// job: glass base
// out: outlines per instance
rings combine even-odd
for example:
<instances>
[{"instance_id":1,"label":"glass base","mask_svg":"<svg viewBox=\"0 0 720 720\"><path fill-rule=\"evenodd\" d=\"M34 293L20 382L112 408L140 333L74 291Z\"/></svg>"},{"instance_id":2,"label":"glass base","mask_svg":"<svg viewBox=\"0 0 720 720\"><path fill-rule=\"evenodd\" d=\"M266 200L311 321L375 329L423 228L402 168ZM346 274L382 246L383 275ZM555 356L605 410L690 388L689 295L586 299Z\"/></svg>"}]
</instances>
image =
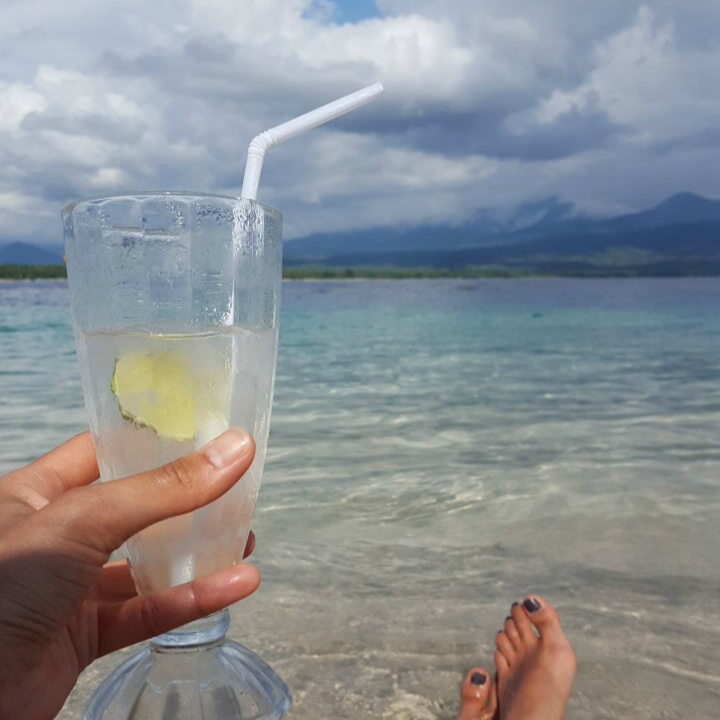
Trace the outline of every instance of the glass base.
<instances>
[{"instance_id":1,"label":"glass base","mask_svg":"<svg viewBox=\"0 0 720 720\"><path fill-rule=\"evenodd\" d=\"M228 623L227 610L220 614L191 625L181 631L159 636L123 663L108 676L90 699L83 720L279 720L290 709L291 697L288 687L270 667L244 646L224 638Z\"/></svg>"}]
</instances>

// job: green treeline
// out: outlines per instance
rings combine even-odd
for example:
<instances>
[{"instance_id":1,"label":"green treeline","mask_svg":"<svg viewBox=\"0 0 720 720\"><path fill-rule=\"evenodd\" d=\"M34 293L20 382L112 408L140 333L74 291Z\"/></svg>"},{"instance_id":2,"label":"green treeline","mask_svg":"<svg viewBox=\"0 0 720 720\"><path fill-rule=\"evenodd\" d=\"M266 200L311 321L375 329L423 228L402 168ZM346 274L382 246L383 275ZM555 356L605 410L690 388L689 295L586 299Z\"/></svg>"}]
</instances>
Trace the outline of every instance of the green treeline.
<instances>
[{"instance_id":1,"label":"green treeline","mask_svg":"<svg viewBox=\"0 0 720 720\"><path fill-rule=\"evenodd\" d=\"M386 266L340 267L315 265L284 267L283 272L283 278L290 280L334 279L415 279L470 278L500 278L525 277L531 274L524 271L500 267L471 266L457 270L438 268L409 268Z\"/></svg>"},{"instance_id":2,"label":"green treeline","mask_svg":"<svg viewBox=\"0 0 720 720\"><path fill-rule=\"evenodd\" d=\"M26 279L39 279L62 278L67 277L65 265L60 264L56 265L36 265L14 264L0 264L0 279L13 279L17 280Z\"/></svg>"},{"instance_id":3,"label":"green treeline","mask_svg":"<svg viewBox=\"0 0 720 720\"><path fill-rule=\"evenodd\" d=\"M417 279L438 279L465 278L470 279L548 277L605 278L715 276L720 275L720 259L706 259L702 261L691 258L682 263L674 261L659 261L636 265L609 262L582 262L575 258L560 260L544 258L513 267L497 265L469 266L455 269L423 267L371 266L354 266L350 267L319 265L288 266L283 269L283 278L289 280ZM42 265L0 264L0 279L11 280L25 280L66 278L66 267L62 265Z\"/></svg>"},{"instance_id":4,"label":"green treeline","mask_svg":"<svg viewBox=\"0 0 720 720\"><path fill-rule=\"evenodd\" d=\"M464 278L522 277L531 274L523 271L499 267L470 267L458 270L423 268L373 267L349 267L311 266L284 267L283 278L291 280L332 279L371 279ZM0 279L36 279L67 278L66 267L62 265L36 265L0 264Z\"/></svg>"}]
</instances>

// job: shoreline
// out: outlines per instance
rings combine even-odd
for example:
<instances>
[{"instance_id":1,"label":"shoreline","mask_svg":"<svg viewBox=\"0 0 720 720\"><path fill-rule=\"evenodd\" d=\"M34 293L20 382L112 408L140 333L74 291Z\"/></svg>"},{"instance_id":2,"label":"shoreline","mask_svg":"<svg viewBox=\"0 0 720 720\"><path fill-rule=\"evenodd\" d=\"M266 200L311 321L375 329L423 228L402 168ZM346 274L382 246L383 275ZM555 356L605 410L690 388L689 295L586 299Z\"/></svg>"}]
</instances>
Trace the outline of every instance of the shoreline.
<instances>
[{"instance_id":1,"label":"shoreline","mask_svg":"<svg viewBox=\"0 0 720 720\"><path fill-rule=\"evenodd\" d=\"M629 281L638 280L708 280L720 277L716 275L597 275L590 276L580 275L546 275L498 276L450 275L446 276L393 276L323 277L281 278L283 283L345 283L415 281L450 281L454 280L475 281L520 281L543 280L582 280L586 281L601 280L625 280ZM67 277L63 276L55 277L28 277L6 278L0 277L0 284L10 284L26 282L60 281L67 283Z\"/></svg>"},{"instance_id":2,"label":"shoreline","mask_svg":"<svg viewBox=\"0 0 720 720\"><path fill-rule=\"evenodd\" d=\"M655 274L639 272L546 272L528 271L494 266L469 268L455 271L444 269L384 267L380 268L364 267L333 268L320 266L302 268L292 266L283 270L282 282L352 282L414 280L528 280L572 279L577 280L610 279L620 280L657 279L719 278L720 275L711 273L661 273ZM67 282L67 276L64 265L32 265L0 264L0 283L22 282L42 280L61 280Z\"/></svg>"}]
</instances>

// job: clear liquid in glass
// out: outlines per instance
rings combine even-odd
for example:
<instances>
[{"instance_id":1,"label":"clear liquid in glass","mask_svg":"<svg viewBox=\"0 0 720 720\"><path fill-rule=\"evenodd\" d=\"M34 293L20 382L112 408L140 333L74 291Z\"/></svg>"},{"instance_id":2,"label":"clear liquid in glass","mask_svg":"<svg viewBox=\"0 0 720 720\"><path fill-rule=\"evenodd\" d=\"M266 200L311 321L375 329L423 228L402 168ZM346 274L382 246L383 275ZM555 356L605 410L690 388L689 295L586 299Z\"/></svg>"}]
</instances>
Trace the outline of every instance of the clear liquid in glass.
<instances>
[{"instance_id":1,"label":"clear liquid in glass","mask_svg":"<svg viewBox=\"0 0 720 720\"><path fill-rule=\"evenodd\" d=\"M127 542L126 547L138 591L142 593L177 585L224 568L241 561L262 476L269 428L277 334L275 330L257 331L236 326L208 327L191 326L99 332L80 335L78 344L81 375L85 388L102 481L111 481L156 468L206 444L229 427L245 427L256 441L256 457L250 469L229 492L209 505L188 514L166 520L143 530ZM157 367L181 368L179 392L186 424L192 428L181 438L170 437L129 417L111 386L117 361L130 357L160 358Z\"/></svg>"}]
</instances>

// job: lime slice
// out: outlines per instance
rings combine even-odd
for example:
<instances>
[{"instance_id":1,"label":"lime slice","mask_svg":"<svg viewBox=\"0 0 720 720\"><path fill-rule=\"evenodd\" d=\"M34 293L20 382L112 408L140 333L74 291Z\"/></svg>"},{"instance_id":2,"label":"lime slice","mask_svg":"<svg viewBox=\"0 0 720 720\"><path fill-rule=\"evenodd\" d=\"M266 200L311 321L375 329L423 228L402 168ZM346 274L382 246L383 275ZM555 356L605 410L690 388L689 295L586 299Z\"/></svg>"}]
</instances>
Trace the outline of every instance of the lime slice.
<instances>
[{"instance_id":1,"label":"lime slice","mask_svg":"<svg viewBox=\"0 0 720 720\"><path fill-rule=\"evenodd\" d=\"M116 358L111 384L111 390L118 403L122 417L127 421L154 430L160 437L178 440L187 440L193 438L196 432L196 393L195 380L191 370L179 355L170 351L163 352L126 354Z\"/></svg>"}]
</instances>

